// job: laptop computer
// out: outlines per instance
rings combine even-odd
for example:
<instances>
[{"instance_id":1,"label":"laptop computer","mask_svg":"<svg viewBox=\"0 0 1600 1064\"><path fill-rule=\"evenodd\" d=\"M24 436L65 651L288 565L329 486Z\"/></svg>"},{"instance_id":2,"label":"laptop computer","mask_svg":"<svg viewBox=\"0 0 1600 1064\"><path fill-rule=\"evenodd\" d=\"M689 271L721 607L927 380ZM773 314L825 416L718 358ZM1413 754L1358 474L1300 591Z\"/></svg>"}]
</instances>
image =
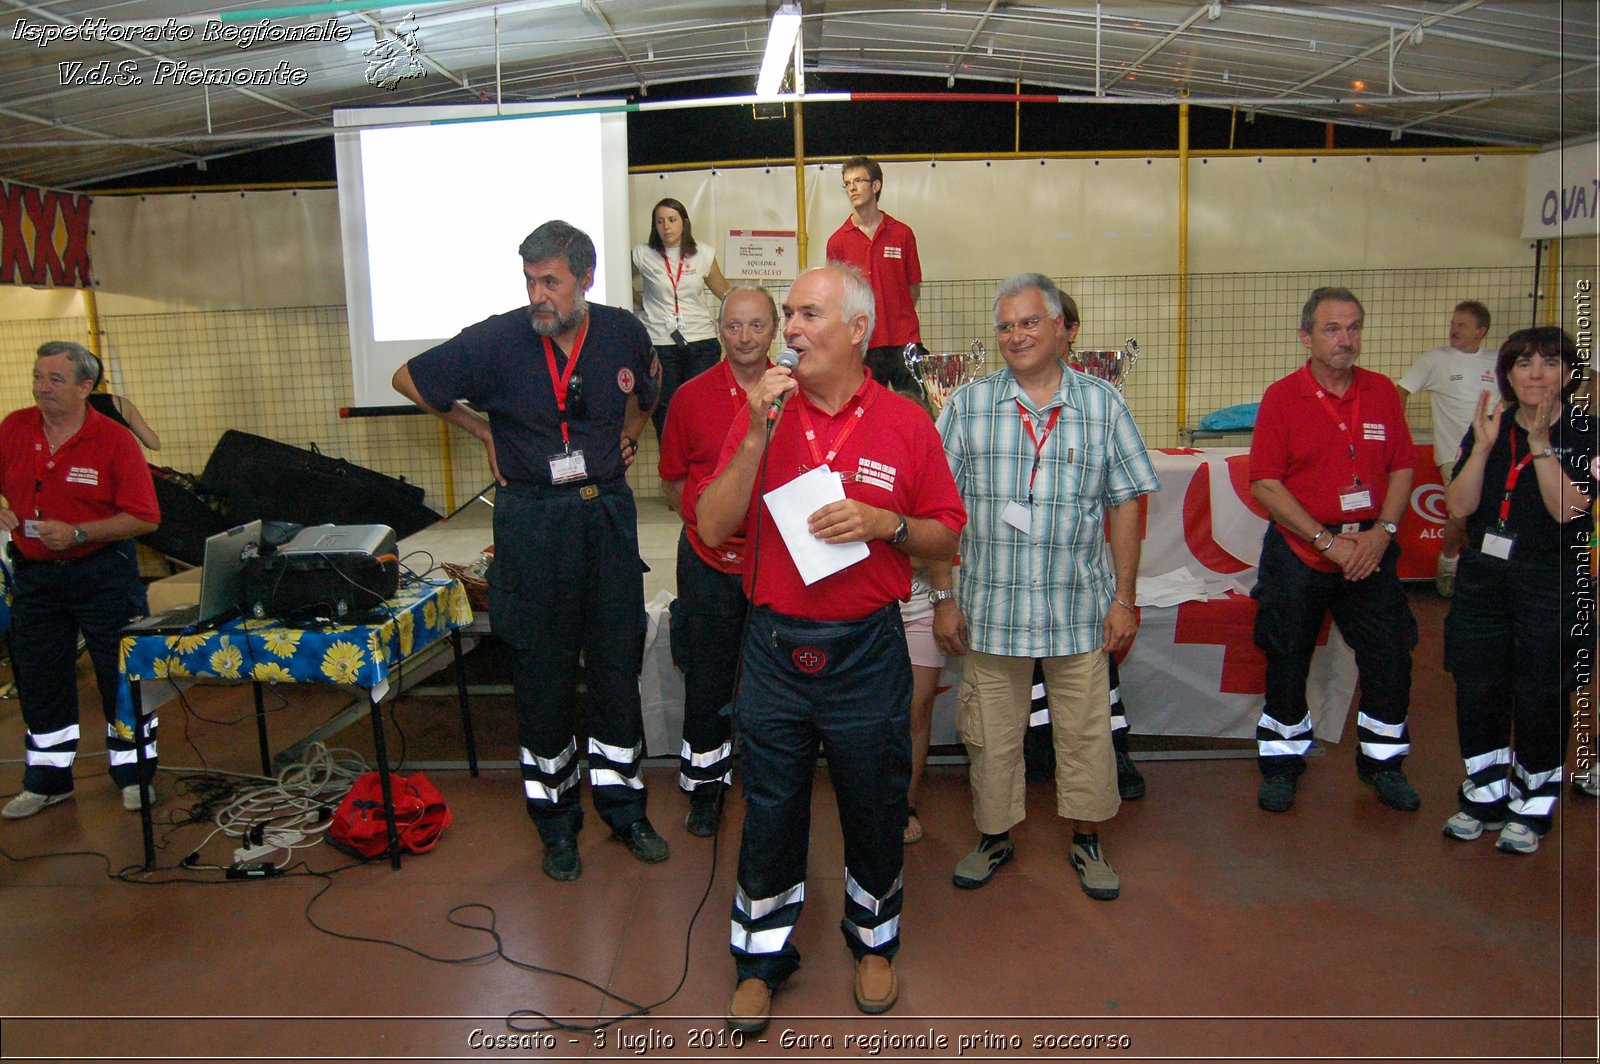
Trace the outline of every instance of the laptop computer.
<instances>
[{"instance_id":1,"label":"laptop computer","mask_svg":"<svg viewBox=\"0 0 1600 1064\"><path fill-rule=\"evenodd\" d=\"M180 634L211 627L224 622L241 610L244 596L244 572L247 561L257 553L261 540L262 520L254 520L206 538L198 604L176 607L134 622L123 630L126 635Z\"/></svg>"}]
</instances>

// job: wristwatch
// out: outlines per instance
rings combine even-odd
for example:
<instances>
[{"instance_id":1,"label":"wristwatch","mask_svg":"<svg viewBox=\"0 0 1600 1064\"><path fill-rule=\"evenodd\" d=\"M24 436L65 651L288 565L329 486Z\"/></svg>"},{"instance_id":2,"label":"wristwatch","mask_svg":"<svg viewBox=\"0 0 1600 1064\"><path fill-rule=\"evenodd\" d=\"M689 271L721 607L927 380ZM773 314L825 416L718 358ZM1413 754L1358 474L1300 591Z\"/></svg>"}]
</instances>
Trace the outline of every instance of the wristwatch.
<instances>
[{"instance_id":1,"label":"wristwatch","mask_svg":"<svg viewBox=\"0 0 1600 1064\"><path fill-rule=\"evenodd\" d=\"M928 600L932 606L936 606L941 603L956 598L956 591L953 589L933 589L928 594Z\"/></svg>"},{"instance_id":2,"label":"wristwatch","mask_svg":"<svg viewBox=\"0 0 1600 1064\"><path fill-rule=\"evenodd\" d=\"M889 539L889 543L894 546L898 546L903 544L907 541L909 534L909 527L905 517L897 514L899 522L893 534Z\"/></svg>"},{"instance_id":3,"label":"wristwatch","mask_svg":"<svg viewBox=\"0 0 1600 1064\"><path fill-rule=\"evenodd\" d=\"M1393 538L1397 535L1399 526L1396 523L1380 519L1376 523L1381 527Z\"/></svg>"},{"instance_id":4,"label":"wristwatch","mask_svg":"<svg viewBox=\"0 0 1600 1064\"><path fill-rule=\"evenodd\" d=\"M75 526L72 531L72 540L74 544L84 544L89 540L86 531L80 526Z\"/></svg>"}]
</instances>

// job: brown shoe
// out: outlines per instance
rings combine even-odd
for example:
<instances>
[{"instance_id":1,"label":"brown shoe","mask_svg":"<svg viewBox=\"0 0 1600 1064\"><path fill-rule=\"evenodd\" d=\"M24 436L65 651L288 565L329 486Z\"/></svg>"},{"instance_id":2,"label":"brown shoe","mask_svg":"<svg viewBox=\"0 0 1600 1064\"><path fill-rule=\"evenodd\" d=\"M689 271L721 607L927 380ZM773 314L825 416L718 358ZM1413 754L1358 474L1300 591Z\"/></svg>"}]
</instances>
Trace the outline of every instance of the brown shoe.
<instances>
[{"instance_id":1,"label":"brown shoe","mask_svg":"<svg viewBox=\"0 0 1600 1064\"><path fill-rule=\"evenodd\" d=\"M897 980L891 961L881 955L869 954L862 957L857 963L854 990L855 1000L860 1011L869 1014L879 1014L889 1011L896 1002L898 993Z\"/></svg>"},{"instance_id":2,"label":"brown shoe","mask_svg":"<svg viewBox=\"0 0 1600 1064\"><path fill-rule=\"evenodd\" d=\"M725 1017L729 1028L735 1031L748 1034L755 1034L765 1030L770 1020L772 990L763 979L749 978L739 982L730 1000Z\"/></svg>"}]
</instances>

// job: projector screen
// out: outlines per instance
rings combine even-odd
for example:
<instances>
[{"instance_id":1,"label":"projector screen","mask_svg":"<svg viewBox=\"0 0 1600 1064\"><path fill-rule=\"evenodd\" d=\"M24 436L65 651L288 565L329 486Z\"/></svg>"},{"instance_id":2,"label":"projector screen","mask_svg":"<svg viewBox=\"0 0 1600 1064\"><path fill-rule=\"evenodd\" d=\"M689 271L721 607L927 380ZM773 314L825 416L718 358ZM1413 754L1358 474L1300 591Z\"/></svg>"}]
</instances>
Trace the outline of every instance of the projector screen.
<instances>
[{"instance_id":1,"label":"projector screen","mask_svg":"<svg viewBox=\"0 0 1600 1064\"><path fill-rule=\"evenodd\" d=\"M389 384L393 374L408 358L451 336L464 327L528 302L517 247L537 225L559 217L593 237L598 257L590 301L630 307L626 118L618 101L594 101L588 106L619 111L570 114L573 104L471 105L337 110L335 144L355 407L388 406L406 402Z\"/></svg>"}]
</instances>

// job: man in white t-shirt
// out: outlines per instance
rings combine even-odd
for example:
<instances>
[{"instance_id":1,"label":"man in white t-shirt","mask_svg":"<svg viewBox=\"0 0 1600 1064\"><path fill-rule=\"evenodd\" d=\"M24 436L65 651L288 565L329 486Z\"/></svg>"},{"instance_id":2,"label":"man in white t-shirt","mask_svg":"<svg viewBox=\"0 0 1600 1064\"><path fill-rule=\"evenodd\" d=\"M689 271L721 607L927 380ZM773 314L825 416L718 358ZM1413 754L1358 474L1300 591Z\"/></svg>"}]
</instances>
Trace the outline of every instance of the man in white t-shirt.
<instances>
[{"instance_id":1,"label":"man in white t-shirt","mask_svg":"<svg viewBox=\"0 0 1600 1064\"><path fill-rule=\"evenodd\" d=\"M1448 485L1460 446L1484 391L1496 391L1495 350L1481 348L1491 321L1489 309L1481 302L1470 300L1457 304L1450 319L1449 343L1425 353L1397 383L1404 396L1424 390L1429 394L1433 423L1434 457L1443 482ZM1448 598L1452 593L1459 552L1464 541L1464 523L1452 517L1443 528L1436 586L1441 596Z\"/></svg>"}]
</instances>

